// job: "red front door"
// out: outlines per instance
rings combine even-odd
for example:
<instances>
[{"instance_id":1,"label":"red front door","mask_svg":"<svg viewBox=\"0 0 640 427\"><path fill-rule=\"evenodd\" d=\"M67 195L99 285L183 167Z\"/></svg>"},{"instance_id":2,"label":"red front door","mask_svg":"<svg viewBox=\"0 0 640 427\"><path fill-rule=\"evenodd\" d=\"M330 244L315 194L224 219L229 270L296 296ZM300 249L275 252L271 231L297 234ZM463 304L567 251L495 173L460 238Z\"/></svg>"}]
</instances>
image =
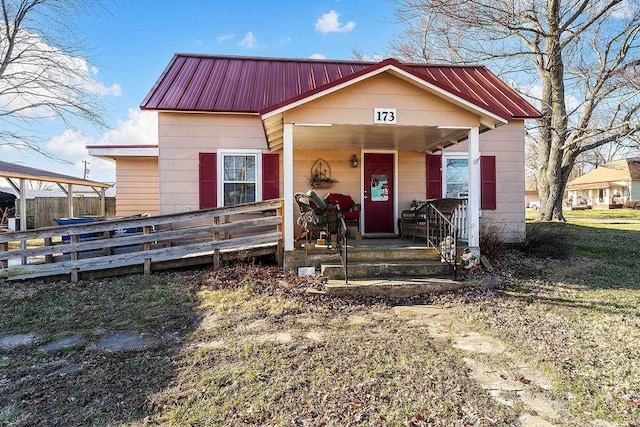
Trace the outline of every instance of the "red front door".
<instances>
[{"instance_id":1,"label":"red front door","mask_svg":"<svg viewBox=\"0 0 640 427\"><path fill-rule=\"evenodd\" d=\"M372 153L364 153L364 160L364 232L368 234L375 233L394 233L394 185L393 176L394 154Z\"/></svg>"}]
</instances>

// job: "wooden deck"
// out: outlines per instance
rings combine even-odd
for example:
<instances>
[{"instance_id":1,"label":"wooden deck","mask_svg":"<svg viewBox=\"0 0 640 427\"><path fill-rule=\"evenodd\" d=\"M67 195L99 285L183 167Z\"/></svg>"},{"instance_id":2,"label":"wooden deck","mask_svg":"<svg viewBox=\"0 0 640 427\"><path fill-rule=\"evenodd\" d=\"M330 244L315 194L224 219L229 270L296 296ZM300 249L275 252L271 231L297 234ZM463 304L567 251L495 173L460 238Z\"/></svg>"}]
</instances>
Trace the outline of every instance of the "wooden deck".
<instances>
[{"instance_id":1,"label":"wooden deck","mask_svg":"<svg viewBox=\"0 0 640 427\"><path fill-rule=\"evenodd\" d=\"M73 282L87 278L111 276L136 272L150 273L155 270L202 264L220 265L221 261L260 255L273 254L281 265L283 256L282 201L278 199L262 202L176 214L98 221L91 223L54 227L0 234L0 278L7 280L27 280L39 278L66 278Z\"/></svg>"}]
</instances>

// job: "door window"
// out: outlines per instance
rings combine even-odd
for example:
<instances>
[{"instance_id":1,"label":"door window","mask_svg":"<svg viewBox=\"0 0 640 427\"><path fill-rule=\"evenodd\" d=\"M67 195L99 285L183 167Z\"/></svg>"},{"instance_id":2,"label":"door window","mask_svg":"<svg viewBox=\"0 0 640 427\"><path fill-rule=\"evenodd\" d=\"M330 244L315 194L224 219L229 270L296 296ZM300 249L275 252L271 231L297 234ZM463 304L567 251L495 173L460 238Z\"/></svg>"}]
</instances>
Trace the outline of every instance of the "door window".
<instances>
[{"instance_id":1,"label":"door window","mask_svg":"<svg viewBox=\"0 0 640 427\"><path fill-rule=\"evenodd\" d=\"M381 202L388 201L389 197L389 191L388 184L387 175L383 174L376 174L371 176L371 182L370 193L371 201L376 202Z\"/></svg>"},{"instance_id":2,"label":"door window","mask_svg":"<svg viewBox=\"0 0 640 427\"><path fill-rule=\"evenodd\" d=\"M447 198L468 197L468 179L469 173L468 158L445 158L445 193Z\"/></svg>"}]
</instances>

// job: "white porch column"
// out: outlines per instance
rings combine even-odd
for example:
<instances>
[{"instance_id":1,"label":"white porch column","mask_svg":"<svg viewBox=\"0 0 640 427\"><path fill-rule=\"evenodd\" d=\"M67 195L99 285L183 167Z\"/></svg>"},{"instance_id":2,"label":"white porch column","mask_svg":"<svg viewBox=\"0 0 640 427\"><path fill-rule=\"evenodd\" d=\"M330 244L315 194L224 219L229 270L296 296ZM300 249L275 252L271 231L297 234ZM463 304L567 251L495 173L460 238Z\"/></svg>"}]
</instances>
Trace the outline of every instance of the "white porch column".
<instances>
[{"instance_id":1,"label":"white porch column","mask_svg":"<svg viewBox=\"0 0 640 427\"><path fill-rule=\"evenodd\" d=\"M73 207L73 184L68 184L68 188L67 192L68 198L68 217L71 218L74 216Z\"/></svg>"},{"instance_id":2,"label":"white porch column","mask_svg":"<svg viewBox=\"0 0 640 427\"><path fill-rule=\"evenodd\" d=\"M294 251L294 224L293 205L294 201L293 186L293 124L285 122L283 132L283 158L284 180L284 230L285 234L284 251Z\"/></svg>"},{"instance_id":3,"label":"white porch column","mask_svg":"<svg viewBox=\"0 0 640 427\"><path fill-rule=\"evenodd\" d=\"M469 167L469 177L468 200L467 212L469 225L468 242L471 252L479 256L480 254L479 242L480 234L481 195L480 153L479 148L479 127L472 127L469 131L468 137L469 141L469 157L468 161Z\"/></svg>"}]
</instances>

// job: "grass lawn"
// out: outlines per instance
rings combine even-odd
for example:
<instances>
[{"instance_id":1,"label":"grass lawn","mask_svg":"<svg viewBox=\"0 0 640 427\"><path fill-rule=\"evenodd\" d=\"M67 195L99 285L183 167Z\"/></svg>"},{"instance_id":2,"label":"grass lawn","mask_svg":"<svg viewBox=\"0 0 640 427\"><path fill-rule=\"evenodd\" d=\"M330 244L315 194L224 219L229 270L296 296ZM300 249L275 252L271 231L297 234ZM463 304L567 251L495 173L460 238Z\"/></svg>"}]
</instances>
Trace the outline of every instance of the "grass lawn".
<instances>
[{"instance_id":1,"label":"grass lawn","mask_svg":"<svg viewBox=\"0 0 640 427\"><path fill-rule=\"evenodd\" d=\"M554 236L567 236L571 254L566 259L534 258L515 250L491 255L505 286L497 291L465 291L403 300L332 298L307 292L309 288L322 289L320 279L283 274L274 267L237 265L214 271L196 270L68 284L35 282L18 285L0 284L0 335L36 333L41 345L69 336L81 336L83 344L44 353L37 344L0 352L0 425L230 425L328 426L515 425L522 409L497 402L475 382L463 360L465 352L428 336L429 322L409 322L393 314L392 306L402 303L444 304L472 329L502 340L510 350L547 374L554 384L548 395L566 405L581 424L640 425L640 266L640 224L571 220L567 223L533 224ZM115 352L98 351L94 345L109 331L136 331L156 343L144 349Z\"/></svg>"}]
</instances>

